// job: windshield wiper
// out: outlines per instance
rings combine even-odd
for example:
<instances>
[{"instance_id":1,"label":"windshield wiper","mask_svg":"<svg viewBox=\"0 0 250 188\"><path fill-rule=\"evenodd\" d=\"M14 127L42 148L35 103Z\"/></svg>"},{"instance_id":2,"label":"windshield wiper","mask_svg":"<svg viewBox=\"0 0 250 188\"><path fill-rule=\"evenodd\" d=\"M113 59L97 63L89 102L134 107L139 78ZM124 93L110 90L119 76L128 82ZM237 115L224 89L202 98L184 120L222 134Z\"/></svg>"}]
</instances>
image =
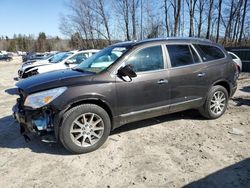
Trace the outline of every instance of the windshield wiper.
<instances>
[{"instance_id":1,"label":"windshield wiper","mask_svg":"<svg viewBox=\"0 0 250 188\"><path fill-rule=\"evenodd\" d=\"M71 68L71 70L81 72L87 72L83 70L84 69L76 68Z\"/></svg>"},{"instance_id":2,"label":"windshield wiper","mask_svg":"<svg viewBox=\"0 0 250 188\"><path fill-rule=\"evenodd\" d=\"M84 70L79 68L71 68L71 70L81 72L89 73L93 74L93 72Z\"/></svg>"}]
</instances>

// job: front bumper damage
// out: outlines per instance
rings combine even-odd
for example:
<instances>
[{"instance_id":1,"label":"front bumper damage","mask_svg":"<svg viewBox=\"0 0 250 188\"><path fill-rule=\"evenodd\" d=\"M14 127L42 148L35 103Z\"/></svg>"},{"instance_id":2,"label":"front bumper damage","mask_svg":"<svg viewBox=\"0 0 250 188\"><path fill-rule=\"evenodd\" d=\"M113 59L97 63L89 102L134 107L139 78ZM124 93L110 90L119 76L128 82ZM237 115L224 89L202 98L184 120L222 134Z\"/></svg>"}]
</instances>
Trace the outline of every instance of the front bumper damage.
<instances>
[{"instance_id":1,"label":"front bumper damage","mask_svg":"<svg viewBox=\"0 0 250 188\"><path fill-rule=\"evenodd\" d=\"M18 70L18 75L19 79L22 79L23 75L23 71L22 70Z\"/></svg>"},{"instance_id":2,"label":"front bumper damage","mask_svg":"<svg viewBox=\"0 0 250 188\"><path fill-rule=\"evenodd\" d=\"M22 102L20 98L17 101L16 105L12 108L13 114L13 116L20 126L20 132L24 137L26 141L30 141L30 139L28 136L29 133L34 133L40 136L41 136L43 142L56 142L57 140L57 136L55 136L55 132L54 130L55 126L54 122L56 118L58 116L56 112L56 111L49 107L44 107L38 110L38 109L32 110L34 109L25 108L22 104Z\"/></svg>"}]
</instances>

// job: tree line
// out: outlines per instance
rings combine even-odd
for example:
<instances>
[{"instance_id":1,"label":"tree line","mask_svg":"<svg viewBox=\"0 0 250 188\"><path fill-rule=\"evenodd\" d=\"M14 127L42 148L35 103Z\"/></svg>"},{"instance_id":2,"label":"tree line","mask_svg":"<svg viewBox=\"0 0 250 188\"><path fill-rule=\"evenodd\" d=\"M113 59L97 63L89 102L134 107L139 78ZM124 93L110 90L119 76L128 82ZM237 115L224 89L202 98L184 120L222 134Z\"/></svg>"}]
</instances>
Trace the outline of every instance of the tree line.
<instances>
[{"instance_id":1,"label":"tree line","mask_svg":"<svg viewBox=\"0 0 250 188\"><path fill-rule=\"evenodd\" d=\"M68 49L68 41L63 40L58 37L47 37L45 33L41 31L36 39L33 35L28 35L28 36L20 34L16 35L15 33L12 39L7 36L0 36L0 50L6 50L12 52L22 51L31 52L45 52L57 50L63 51Z\"/></svg>"},{"instance_id":2,"label":"tree line","mask_svg":"<svg viewBox=\"0 0 250 188\"><path fill-rule=\"evenodd\" d=\"M140 40L145 38L162 37L201 37L213 40L227 46L245 46L249 45L250 37L250 14L249 16L250 5L249 0L162 0L93 0L71 0L67 6L71 13L62 16L60 25L60 29L63 34L70 36L74 33L78 33L80 38L91 40L91 43L86 43L86 41L82 41L83 45L93 47L97 46L96 39L102 38L107 40L110 45L113 40Z\"/></svg>"},{"instance_id":3,"label":"tree line","mask_svg":"<svg viewBox=\"0 0 250 188\"><path fill-rule=\"evenodd\" d=\"M38 37L37 38L32 35L28 35L28 36L20 34L16 35L15 33L12 39L7 36L0 36L0 50L5 50L11 52L23 51L28 52L40 52L61 51L66 51L78 49L84 49L91 48L92 40L88 39L84 39L78 32L74 33L70 36L70 39L62 39L57 36L58 37L47 37L45 33L44 32L40 32ZM105 39L96 39L95 42L95 48L100 49L105 47L110 43ZM118 42L116 41L112 41L112 43Z\"/></svg>"},{"instance_id":4,"label":"tree line","mask_svg":"<svg viewBox=\"0 0 250 188\"><path fill-rule=\"evenodd\" d=\"M41 52L54 50L59 51L83 48L102 48L117 41L140 40L147 38L166 37L200 37L209 39L219 43L225 46L250 46L250 5L249 0L156 0L70 0L66 6L69 10L69 14L62 14L59 29L69 39L61 39L57 37L46 36L44 32L39 33L36 39L33 35L14 35L12 39L4 36L0 37L0 50L3 49L10 51L34 51Z\"/></svg>"}]
</instances>

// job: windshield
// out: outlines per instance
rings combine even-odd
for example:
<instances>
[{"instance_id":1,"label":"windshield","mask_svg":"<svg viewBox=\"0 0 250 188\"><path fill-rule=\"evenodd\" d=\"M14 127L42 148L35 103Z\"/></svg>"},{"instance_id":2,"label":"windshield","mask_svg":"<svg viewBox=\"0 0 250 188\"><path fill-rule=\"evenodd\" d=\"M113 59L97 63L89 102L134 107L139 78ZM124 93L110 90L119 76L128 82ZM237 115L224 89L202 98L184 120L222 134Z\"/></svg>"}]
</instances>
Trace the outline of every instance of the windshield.
<instances>
[{"instance_id":1,"label":"windshield","mask_svg":"<svg viewBox=\"0 0 250 188\"><path fill-rule=\"evenodd\" d=\"M114 47L108 47L104 49L92 56L86 60L82 62L76 67L74 68L83 71L89 72L98 73L106 69L112 64L129 49L125 47L116 47L112 46Z\"/></svg>"},{"instance_id":2,"label":"windshield","mask_svg":"<svg viewBox=\"0 0 250 188\"><path fill-rule=\"evenodd\" d=\"M48 55L47 55L42 58L43 60L47 60L52 58L52 56L56 55L54 54L50 54Z\"/></svg>"},{"instance_id":3,"label":"windshield","mask_svg":"<svg viewBox=\"0 0 250 188\"><path fill-rule=\"evenodd\" d=\"M54 55L50 61L50 63L56 63L60 62L65 59L70 55L73 53L67 52L61 52L63 53L59 53L55 55Z\"/></svg>"}]
</instances>

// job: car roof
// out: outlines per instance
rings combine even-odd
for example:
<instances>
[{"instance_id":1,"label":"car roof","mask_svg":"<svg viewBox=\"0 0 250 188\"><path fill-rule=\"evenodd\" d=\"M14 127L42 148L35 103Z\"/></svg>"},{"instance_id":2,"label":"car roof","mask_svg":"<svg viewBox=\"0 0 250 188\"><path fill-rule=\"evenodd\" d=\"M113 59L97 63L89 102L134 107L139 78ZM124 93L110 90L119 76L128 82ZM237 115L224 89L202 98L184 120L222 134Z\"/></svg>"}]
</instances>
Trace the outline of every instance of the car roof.
<instances>
[{"instance_id":1,"label":"car roof","mask_svg":"<svg viewBox=\"0 0 250 188\"><path fill-rule=\"evenodd\" d=\"M101 50L97 49L89 49L85 50L73 50L69 52L72 52L74 54L82 53L86 52L85 53L95 52L99 52Z\"/></svg>"},{"instance_id":2,"label":"car roof","mask_svg":"<svg viewBox=\"0 0 250 188\"><path fill-rule=\"evenodd\" d=\"M165 38L159 38L147 39L139 41L129 41L117 43L111 46L118 46L129 47L142 45L146 44L155 43L163 42L174 43L186 43L203 44L211 44L215 45L217 43L215 43L210 40L201 38L191 37L169 37Z\"/></svg>"}]
</instances>

